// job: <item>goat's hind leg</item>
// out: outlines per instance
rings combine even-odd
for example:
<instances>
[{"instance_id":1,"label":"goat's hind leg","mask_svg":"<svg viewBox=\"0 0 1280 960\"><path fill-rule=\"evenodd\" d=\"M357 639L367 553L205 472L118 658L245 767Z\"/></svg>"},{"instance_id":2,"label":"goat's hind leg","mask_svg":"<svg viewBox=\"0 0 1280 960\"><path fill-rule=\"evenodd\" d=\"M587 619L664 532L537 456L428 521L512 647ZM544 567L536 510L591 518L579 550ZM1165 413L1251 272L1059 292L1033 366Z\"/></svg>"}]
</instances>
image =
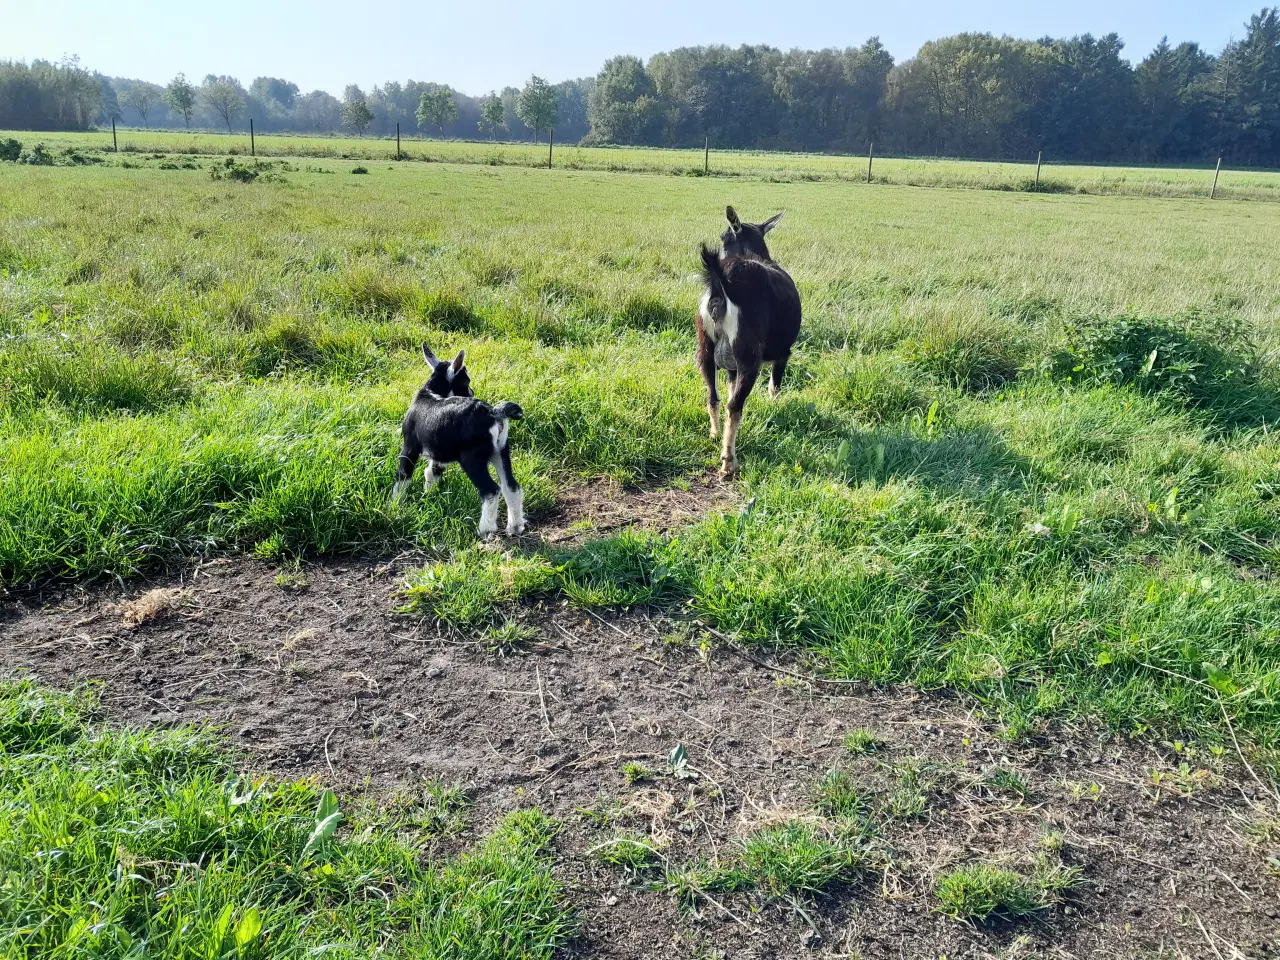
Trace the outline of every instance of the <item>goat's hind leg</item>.
<instances>
[{"instance_id":1,"label":"goat's hind leg","mask_svg":"<svg viewBox=\"0 0 1280 960\"><path fill-rule=\"evenodd\" d=\"M523 509L523 496L522 489L516 479L511 464L509 443L494 454L492 461L496 469L501 486L502 495L506 503L508 518L506 532L508 536L516 536L521 534L527 529Z\"/></svg>"},{"instance_id":2,"label":"goat's hind leg","mask_svg":"<svg viewBox=\"0 0 1280 960\"><path fill-rule=\"evenodd\" d=\"M742 414L746 400L752 390L759 375L759 367L740 369L733 381L733 390L727 405L728 417L724 436L720 474L722 478L729 479L737 473L736 447L736 439L741 423Z\"/></svg>"},{"instance_id":3,"label":"goat's hind leg","mask_svg":"<svg viewBox=\"0 0 1280 960\"><path fill-rule=\"evenodd\" d=\"M773 362L771 371L769 392L771 400L776 399L780 391L784 375L789 359L789 352Z\"/></svg>"},{"instance_id":4,"label":"goat's hind leg","mask_svg":"<svg viewBox=\"0 0 1280 960\"><path fill-rule=\"evenodd\" d=\"M476 487L481 499L481 514L477 531L481 537L489 537L496 533L498 528L497 522L499 495L499 486L494 481L489 472L489 455L487 451L473 449L465 452L460 459L460 465L468 477Z\"/></svg>"},{"instance_id":5,"label":"goat's hind leg","mask_svg":"<svg viewBox=\"0 0 1280 960\"><path fill-rule=\"evenodd\" d=\"M718 440L720 433L719 410L720 403L716 384L717 374L714 357L714 346L699 328L697 355L697 363L706 385L707 393L707 407L710 424L710 440Z\"/></svg>"},{"instance_id":6,"label":"goat's hind leg","mask_svg":"<svg viewBox=\"0 0 1280 960\"><path fill-rule=\"evenodd\" d=\"M398 460L397 475L397 481L393 490L392 501L397 502L402 500L422 450L406 440L403 444Z\"/></svg>"}]
</instances>

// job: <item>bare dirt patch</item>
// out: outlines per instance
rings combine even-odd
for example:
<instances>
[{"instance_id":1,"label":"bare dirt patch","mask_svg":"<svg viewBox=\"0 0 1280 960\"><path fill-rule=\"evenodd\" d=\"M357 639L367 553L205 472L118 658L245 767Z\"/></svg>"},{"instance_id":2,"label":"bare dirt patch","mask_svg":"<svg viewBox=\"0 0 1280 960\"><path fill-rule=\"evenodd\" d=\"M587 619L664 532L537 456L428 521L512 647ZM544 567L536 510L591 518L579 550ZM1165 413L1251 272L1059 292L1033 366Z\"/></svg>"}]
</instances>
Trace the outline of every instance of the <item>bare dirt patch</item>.
<instances>
[{"instance_id":1,"label":"bare dirt patch","mask_svg":"<svg viewBox=\"0 0 1280 960\"><path fill-rule=\"evenodd\" d=\"M601 535L625 527L660 532L680 528L711 513L724 511L739 499L736 487L722 482L712 472L689 479L687 487L625 487L615 481L600 479L587 485L569 486L557 491L557 504L539 523L535 533L547 544L560 544L591 535Z\"/></svg>"},{"instance_id":2,"label":"bare dirt patch","mask_svg":"<svg viewBox=\"0 0 1280 960\"><path fill-rule=\"evenodd\" d=\"M1222 760L1086 730L1059 730L1037 741L1008 744L967 704L941 694L806 682L803 663L774 664L760 651L740 651L652 612L600 617L557 604L520 612L536 639L506 656L394 614L401 571L393 565L350 563L311 566L288 578L257 562L226 559L163 582L50 592L0 604L0 672L29 671L55 687L100 680L108 719L137 725L214 721L245 754L247 766L285 776L314 775L346 794L382 798L433 777L462 784L472 797L468 830L481 833L502 812L532 802L562 821L557 866L584 924L573 955L619 958L722 957L1191 957L1274 956L1280 949L1280 881L1266 866L1275 844L1256 831L1265 801L1261 789ZM734 893L683 912L668 892L646 888L661 872L629 875L587 853L622 831L649 838L671 864L735 856L744 835L762 824L821 816L814 804L815 785L830 769L845 769L868 795L884 801L904 785L904 769L914 769L923 808L877 819L876 856L863 876L814 900L770 901ZM1029 920L973 926L942 917L930 888L938 873L962 863L1001 863L1021 870L1043 855L1081 871L1083 881L1055 908ZM161 615L127 623L120 611L157 588L186 592ZM845 734L864 727L884 741L881 750L857 756L845 749ZM679 780L667 772L666 755L679 742L697 776ZM630 783L621 768L630 761L649 767L654 779Z\"/></svg>"}]
</instances>

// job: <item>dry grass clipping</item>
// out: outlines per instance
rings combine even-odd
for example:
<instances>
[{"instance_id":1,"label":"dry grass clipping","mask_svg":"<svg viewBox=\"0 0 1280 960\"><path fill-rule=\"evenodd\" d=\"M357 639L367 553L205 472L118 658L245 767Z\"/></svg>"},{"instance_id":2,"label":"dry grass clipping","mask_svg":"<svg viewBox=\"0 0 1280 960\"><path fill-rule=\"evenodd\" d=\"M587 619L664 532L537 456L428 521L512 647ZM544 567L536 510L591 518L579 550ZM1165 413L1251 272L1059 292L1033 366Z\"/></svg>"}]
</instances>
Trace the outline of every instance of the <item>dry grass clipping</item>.
<instances>
[{"instance_id":1,"label":"dry grass clipping","mask_svg":"<svg viewBox=\"0 0 1280 960\"><path fill-rule=\"evenodd\" d=\"M164 617L187 603L190 598L190 591L178 588L155 588L144 593L134 600L127 600L113 606L113 611L119 614L126 625L135 627Z\"/></svg>"}]
</instances>

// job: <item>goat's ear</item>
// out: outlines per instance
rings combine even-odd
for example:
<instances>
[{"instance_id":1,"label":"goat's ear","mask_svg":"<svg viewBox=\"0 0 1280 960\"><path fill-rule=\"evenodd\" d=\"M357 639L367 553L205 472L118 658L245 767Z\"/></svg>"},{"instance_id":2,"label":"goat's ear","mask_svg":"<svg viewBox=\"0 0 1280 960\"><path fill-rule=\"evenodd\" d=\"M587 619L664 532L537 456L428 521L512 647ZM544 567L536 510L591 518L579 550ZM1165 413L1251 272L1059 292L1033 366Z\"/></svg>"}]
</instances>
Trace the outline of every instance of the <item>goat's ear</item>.
<instances>
[{"instance_id":1,"label":"goat's ear","mask_svg":"<svg viewBox=\"0 0 1280 960\"><path fill-rule=\"evenodd\" d=\"M726 218L732 230L737 231L741 229L741 222L738 215L732 206L726 206Z\"/></svg>"},{"instance_id":2,"label":"goat's ear","mask_svg":"<svg viewBox=\"0 0 1280 960\"><path fill-rule=\"evenodd\" d=\"M422 351L425 361L433 370L441 363L428 346L426 342L422 342Z\"/></svg>"},{"instance_id":3,"label":"goat's ear","mask_svg":"<svg viewBox=\"0 0 1280 960\"><path fill-rule=\"evenodd\" d=\"M465 349L462 349L457 355L451 363L451 373L455 375L460 371L461 371L465 364Z\"/></svg>"},{"instance_id":4,"label":"goat's ear","mask_svg":"<svg viewBox=\"0 0 1280 960\"><path fill-rule=\"evenodd\" d=\"M760 227L761 231L766 234L776 227L785 214L785 209L762 223Z\"/></svg>"}]
</instances>

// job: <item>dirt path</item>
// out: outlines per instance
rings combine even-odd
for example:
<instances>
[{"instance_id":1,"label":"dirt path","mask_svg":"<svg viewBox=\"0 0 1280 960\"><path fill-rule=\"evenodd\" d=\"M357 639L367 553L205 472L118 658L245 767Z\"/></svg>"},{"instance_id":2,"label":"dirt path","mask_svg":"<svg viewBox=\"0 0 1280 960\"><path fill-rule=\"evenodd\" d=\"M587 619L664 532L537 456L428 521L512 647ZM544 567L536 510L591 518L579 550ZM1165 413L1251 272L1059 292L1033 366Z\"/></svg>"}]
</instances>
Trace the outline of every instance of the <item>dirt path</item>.
<instances>
[{"instance_id":1,"label":"dirt path","mask_svg":"<svg viewBox=\"0 0 1280 960\"><path fill-rule=\"evenodd\" d=\"M304 568L305 586L253 561L224 559L167 581L35 595L0 603L0 672L29 671L55 687L98 679L110 719L136 724L211 721L222 725L251 766L287 776L314 775L349 796L365 791L382 796L432 776L461 783L473 798L469 831L481 832L498 814L534 802L562 821L558 868L584 921L574 955L634 959L680 957L1219 957L1280 955L1280 881L1266 866L1280 839L1259 835L1261 789L1224 763L1201 755L1185 762L1160 745L1061 730L1037 742L1012 745L997 738L963 703L943 695L804 682L658 617L636 612L607 620L559 605L522 611L537 640L504 656L393 613L402 571L395 566L349 562ZM652 836L672 863L731 853L751 828L813 815L813 787L827 770L843 766L878 796L892 790L906 768L918 770L924 810L882 822L878 867L867 878L801 907L734 896L693 913L585 854L621 827ZM939 915L930 885L939 872L965 862L1003 863L1022 870L1048 854L1082 871L1084 881L1040 919L973 927ZM620 769L629 759L665 771L667 752L683 742L698 777L629 784ZM846 732L868 727L886 742L883 750L858 759L842 745ZM996 775L1025 786L1025 796L996 786ZM803 663L784 667L805 676Z\"/></svg>"}]
</instances>

